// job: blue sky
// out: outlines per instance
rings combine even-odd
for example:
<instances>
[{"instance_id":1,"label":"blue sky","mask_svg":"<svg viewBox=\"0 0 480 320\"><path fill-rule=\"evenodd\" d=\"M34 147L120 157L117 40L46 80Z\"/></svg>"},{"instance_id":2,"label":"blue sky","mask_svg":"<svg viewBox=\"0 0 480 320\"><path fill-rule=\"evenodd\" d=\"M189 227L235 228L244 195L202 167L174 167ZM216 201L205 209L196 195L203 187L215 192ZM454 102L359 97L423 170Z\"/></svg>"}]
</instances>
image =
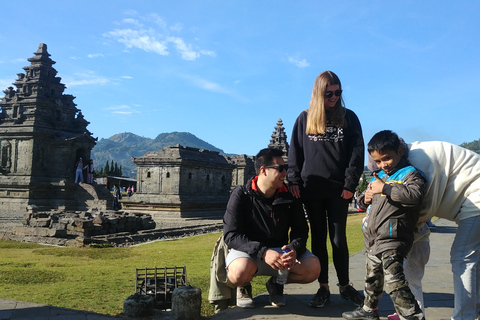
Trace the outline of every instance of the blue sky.
<instances>
[{"instance_id":1,"label":"blue sky","mask_svg":"<svg viewBox=\"0 0 480 320\"><path fill-rule=\"evenodd\" d=\"M187 131L229 153L254 155L268 144L277 121L281 117L289 139L295 119L301 111L308 108L313 83L317 75L325 70L335 71L342 81L346 106L357 114L362 124L366 143L376 131L393 129L408 142L419 140L441 140L459 144L479 139L480 111L480 1L250 1L158 1L126 0L106 1L24 0L2 2L2 18L0 22L0 90L10 87L41 43L46 43L59 76L67 87L64 93L74 95L76 104L90 123L89 129L99 140L124 131L153 139L162 132Z\"/></svg>"}]
</instances>

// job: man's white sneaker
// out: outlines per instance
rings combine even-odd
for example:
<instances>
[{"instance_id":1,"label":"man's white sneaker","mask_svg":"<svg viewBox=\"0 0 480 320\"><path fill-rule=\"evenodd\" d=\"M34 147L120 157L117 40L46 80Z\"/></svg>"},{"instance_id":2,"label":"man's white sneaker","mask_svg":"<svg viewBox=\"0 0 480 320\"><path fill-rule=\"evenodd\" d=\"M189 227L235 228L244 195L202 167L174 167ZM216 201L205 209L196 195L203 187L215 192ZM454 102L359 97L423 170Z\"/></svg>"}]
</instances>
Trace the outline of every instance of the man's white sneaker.
<instances>
[{"instance_id":1,"label":"man's white sneaker","mask_svg":"<svg viewBox=\"0 0 480 320\"><path fill-rule=\"evenodd\" d=\"M252 298L252 288L250 284L246 285L248 286L241 287L237 287L237 292L236 303L237 307L244 308L254 308L254 302Z\"/></svg>"}]
</instances>

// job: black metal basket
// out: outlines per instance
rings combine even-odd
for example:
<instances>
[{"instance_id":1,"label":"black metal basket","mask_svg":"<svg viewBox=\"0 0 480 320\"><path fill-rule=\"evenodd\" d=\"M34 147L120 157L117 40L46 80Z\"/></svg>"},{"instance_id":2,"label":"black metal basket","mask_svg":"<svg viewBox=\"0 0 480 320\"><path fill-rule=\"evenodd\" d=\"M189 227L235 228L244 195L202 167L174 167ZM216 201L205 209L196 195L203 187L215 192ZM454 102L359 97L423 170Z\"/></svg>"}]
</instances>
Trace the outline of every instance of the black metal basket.
<instances>
[{"instance_id":1,"label":"black metal basket","mask_svg":"<svg viewBox=\"0 0 480 320\"><path fill-rule=\"evenodd\" d=\"M149 295L153 297L155 301L155 309L171 309L172 299L172 295L175 288L187 285L186 266L178 267L174 267L136 269L135 292L144 295Z\"/></svg>"}]
</instances>

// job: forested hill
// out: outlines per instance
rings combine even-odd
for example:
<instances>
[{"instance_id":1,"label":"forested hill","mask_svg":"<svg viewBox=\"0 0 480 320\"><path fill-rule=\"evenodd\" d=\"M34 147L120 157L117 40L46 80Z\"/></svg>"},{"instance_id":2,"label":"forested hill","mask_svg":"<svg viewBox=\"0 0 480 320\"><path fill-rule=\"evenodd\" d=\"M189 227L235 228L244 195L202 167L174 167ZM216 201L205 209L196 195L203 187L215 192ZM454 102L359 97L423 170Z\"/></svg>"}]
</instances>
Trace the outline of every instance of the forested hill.
<instances>
[{"instance_id":1,"label":"forested hill","mask_svg":"<svg viewBox=\"0 0 480 320\"><path fill-rule=\"evenodd\" d=\"M221 152L219 154L224 154L223 150L219 149L208 143L187 132L181 132L161 133L154 139L142 137L132 133L127 132L116 134L107 139L100 139L92 150L92 159L97 170L104 167L107 161L110 163L112 160L122 167L122 172L124 176L132 178L136 176L136 165L131 161L131 157L139 157L144 155L149 151L156 151L160 150L164 147L178 144L185 146Z\"/></svg>"},{"instance_id":2,"label":"forested hill","mask_svg":"<svg viewBox=\"0 0 480 320\"><path fill-rule=\"evenodd\" d=\"M475 152L480 154L480 139L478 140L474 140L476 141L461 143L463 144L459 145L465 148L469 149Z\"/></svg>"}]
</instances>

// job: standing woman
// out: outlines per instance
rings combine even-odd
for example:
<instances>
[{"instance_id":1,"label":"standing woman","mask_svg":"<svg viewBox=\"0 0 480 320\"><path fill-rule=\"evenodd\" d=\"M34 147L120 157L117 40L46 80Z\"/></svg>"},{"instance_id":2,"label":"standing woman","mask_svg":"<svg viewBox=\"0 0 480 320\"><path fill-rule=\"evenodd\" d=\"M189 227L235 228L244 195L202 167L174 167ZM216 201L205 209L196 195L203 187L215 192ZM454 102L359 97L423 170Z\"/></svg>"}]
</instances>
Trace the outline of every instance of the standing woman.
<instances>
[{"instance_id":1,"label":"standing woman","mask_svg":"<svg viewBox=\"0 0 480 320\"><path fill-rule=\"evenodd\" d=\"M360 122L354 112L345 108L342 96L341 83L337 75L330 71L324 71L315 79L309 109L302 112L297 119L292 132L288 160L288 172L289 190L297 198L301 197L308 215L312 237L312 252L320 259L321 271L318 281L321 286L309 304L313 307L321 307L330 302L330 293L328 279L327 228L333 250L333 260L339 283L341 297L352 301L357 305L363 305L363 296L350 284L349 273L349 255L346 237L346 226L348 207L364 168L364 144Z\"/></svg>"}]
</instances>

